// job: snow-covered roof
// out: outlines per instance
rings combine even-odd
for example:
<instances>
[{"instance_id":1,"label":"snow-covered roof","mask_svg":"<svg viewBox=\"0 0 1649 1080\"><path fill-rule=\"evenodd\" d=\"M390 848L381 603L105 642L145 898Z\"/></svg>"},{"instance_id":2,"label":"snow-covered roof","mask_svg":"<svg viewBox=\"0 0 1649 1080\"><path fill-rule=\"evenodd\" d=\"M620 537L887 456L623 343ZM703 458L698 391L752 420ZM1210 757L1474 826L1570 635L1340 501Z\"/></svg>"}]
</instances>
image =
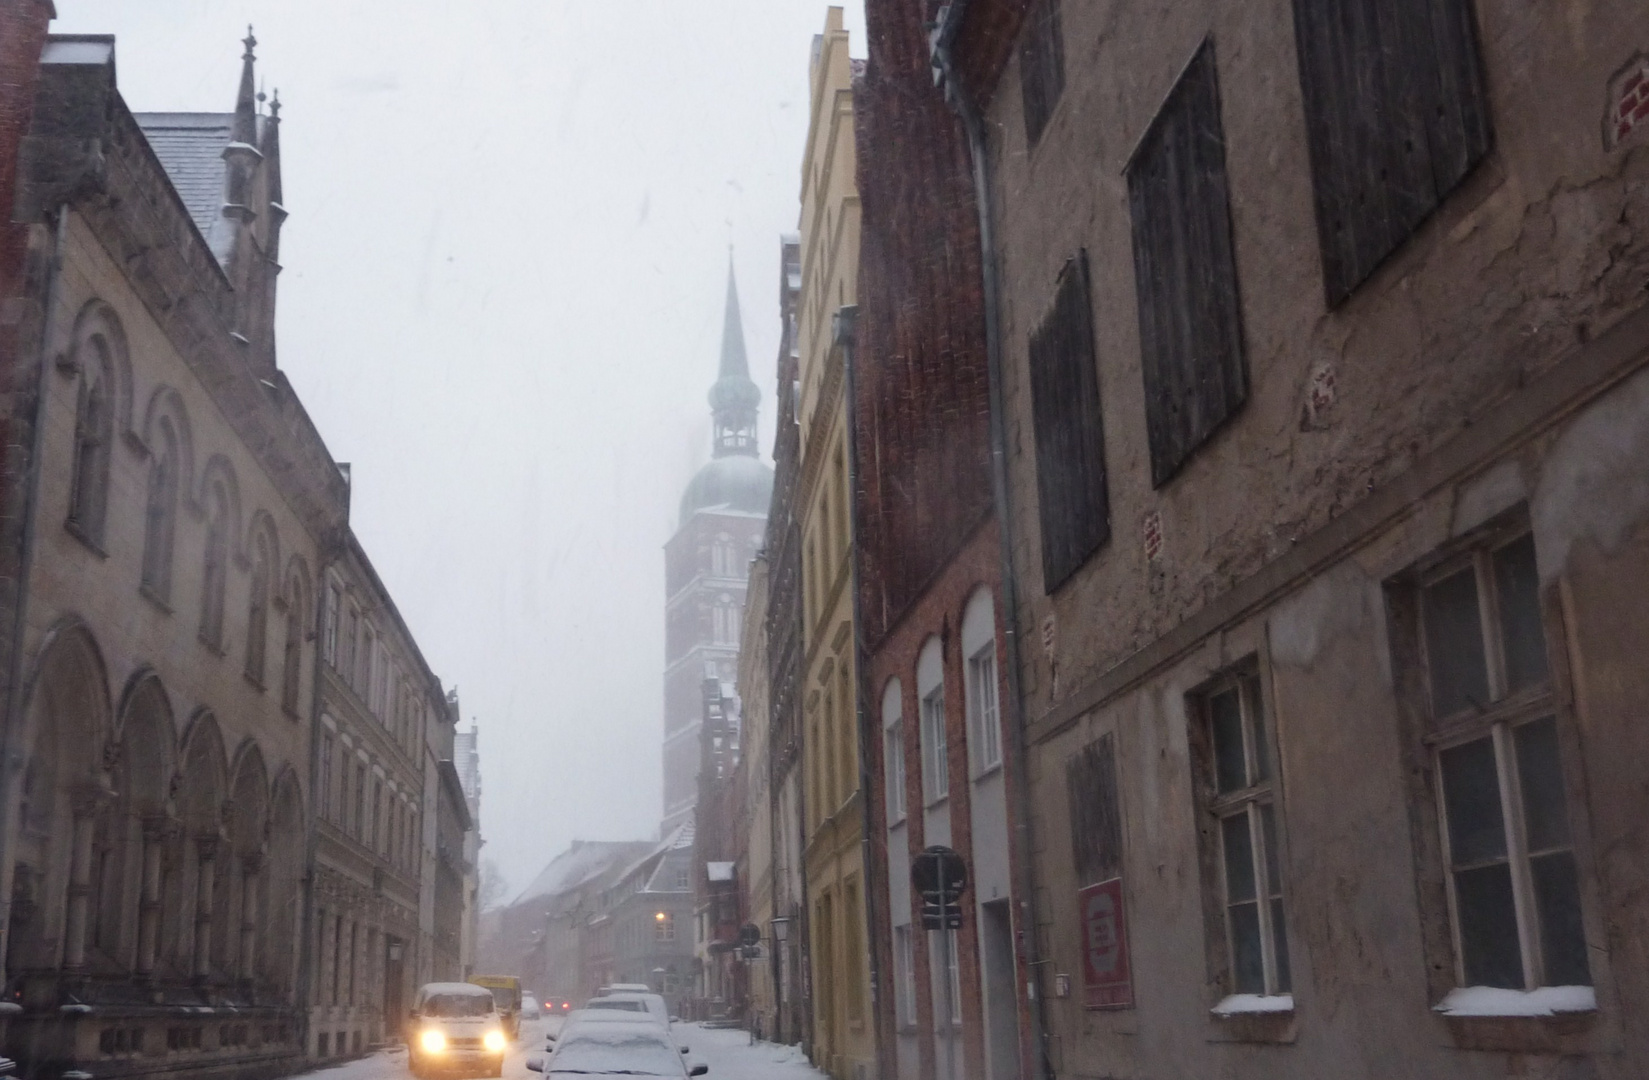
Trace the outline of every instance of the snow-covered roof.
<instances>
[{"instance_id":1,"label":"snow-covered roof","mask_svg":"<svg viewBox=\"0 0 1649 1080\"><path fill-rule=\"evenodd\" d=\"M522 890L513 903L518 903L538 897L555 895L588 883L617 867L630 865L637 855L651 851L655 844L648 841L576 841L569 849L554 859Z\"/></svg>"}]
</instances>

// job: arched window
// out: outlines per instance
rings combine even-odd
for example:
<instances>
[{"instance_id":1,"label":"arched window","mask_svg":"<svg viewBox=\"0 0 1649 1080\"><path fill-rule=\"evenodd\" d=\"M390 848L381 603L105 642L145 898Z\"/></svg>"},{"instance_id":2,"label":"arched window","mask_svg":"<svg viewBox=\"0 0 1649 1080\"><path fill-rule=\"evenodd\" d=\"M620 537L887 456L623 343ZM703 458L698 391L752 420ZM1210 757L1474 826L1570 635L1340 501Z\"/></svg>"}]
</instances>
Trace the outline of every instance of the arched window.
<instances>
[{"instance_id":1,"label":"arched window","mask_svg":"<svg viewBox=\"0 0 1649 1080\"><path fill-rule=\"evenodd\" d=\"M142 572L142 584L150 594L163 601L169 599L172 572L179 471L180 465L177 440L170 421L164 417L160 422L150 470L146 509L144 554Z\"/></svg>"},{"instance_id":2,"label":"arched window","mask_svg":"<svg viewBox=\"0 0 1649 1080\"><path fill-rule=\"evenodd\" d=\"M271 555L266 537L260 534L255 542L248 608L248 625L246 637L245 673L255 684L263 685L266 667Z\"/></svg>"},{"instance_id":3,"label":"arched window","mask_svg":"<svg viewBox=\"0 0 1649 1080\"><path fill-rule=\"evenodd\" d=\"M207 528L204 558L200 636L214 648L222 650L224 611L227 566L229 550L229 507L227 495L222 484L213 484L208 497Z\"/></svg>"},{"instance_id":4,"label":"arched window","mask_svg":"<svg viewBox=\"0 0 1649 1080\"><path fill-rule=\"evenodd\" d=\"M76 410L74 467L69 524L86 540L100 545L103 537L109 470L109 455L113 432L113 413L106 344L100 336L89 339L80 371Z\"/></svg>"},{"instance_id":5,"label":"arched window","mask_svg":"<svg viewBox=\"0 0 1649 1080\"><path fill-rule=\"evenodd\" d=\"M286 599L285 636L283 648L282 705L286 712L296 715L299 707L301 672L302 614L304 596L301 581L294 575L288 586Z\"/></svg>"}]
</instances>

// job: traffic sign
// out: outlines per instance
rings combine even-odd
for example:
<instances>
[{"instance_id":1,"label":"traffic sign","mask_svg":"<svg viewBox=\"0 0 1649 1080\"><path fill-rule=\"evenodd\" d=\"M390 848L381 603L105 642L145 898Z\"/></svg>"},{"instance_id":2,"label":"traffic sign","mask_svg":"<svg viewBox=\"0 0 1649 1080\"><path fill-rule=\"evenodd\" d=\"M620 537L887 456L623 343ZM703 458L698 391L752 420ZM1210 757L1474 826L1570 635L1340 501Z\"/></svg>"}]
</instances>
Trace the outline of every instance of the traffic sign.
<instances>
[{"instance_id":1,"label":"traffic sign","mask_svg":"<svg viewBox=\"0 0 1649 1080\"><path fill-rule=\"evenodd\" d=\"M966 863L957 852L945 846L931 846L913 858L911 868L912 885L921 895L923 901L921 920L923 928L929 930L958 929L962 926L962 910L959 901L967 885Z\"/></svg>"}]
</instances>

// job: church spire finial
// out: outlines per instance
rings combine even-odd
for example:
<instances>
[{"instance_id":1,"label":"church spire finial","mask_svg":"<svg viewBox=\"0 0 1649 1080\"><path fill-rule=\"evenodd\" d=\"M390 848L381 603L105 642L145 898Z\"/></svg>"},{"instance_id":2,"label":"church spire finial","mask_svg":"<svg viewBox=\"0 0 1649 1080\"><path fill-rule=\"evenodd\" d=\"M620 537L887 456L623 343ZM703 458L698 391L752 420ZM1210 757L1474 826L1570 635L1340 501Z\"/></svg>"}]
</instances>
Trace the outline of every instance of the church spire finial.
<instances>
[{"instance_id":1,"label":"church spire finial","mask_svg":"<svg viewBox=\"0 0 1649 1080\"><path fill-rule=\"evenodd\" d=\"M254 71L256 39L249 24L247 37L241 40L246 48L242 56L243 67L236 104L232 141L255 147L257 141L256 106L256 97Z\"/></svg>"},{"instance_id":2,"label":"church spire finial","mask_svg":"<svg viewBox=\"0 0 1649 1080\"><path fill-rule=\"evenodd\" d=\"M715 434L714 456L720 457L730 454L756 456L756 421L761 392L750 378L730 244L727 288L718 377L708 394L713 414Z\"/></svg>"}]
</instances>

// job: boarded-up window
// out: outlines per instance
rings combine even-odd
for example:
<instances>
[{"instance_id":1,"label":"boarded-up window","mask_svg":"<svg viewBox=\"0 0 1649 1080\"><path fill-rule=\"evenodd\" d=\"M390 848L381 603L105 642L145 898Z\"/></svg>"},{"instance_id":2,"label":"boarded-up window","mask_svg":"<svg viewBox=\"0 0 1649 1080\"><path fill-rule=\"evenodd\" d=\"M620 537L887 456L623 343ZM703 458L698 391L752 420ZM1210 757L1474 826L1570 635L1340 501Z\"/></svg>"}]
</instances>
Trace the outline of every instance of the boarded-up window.
<instances>
[{"instance_id":1,"label":"boarded-up window","mask_svg":"<svg viewBox=\"0 0 1649 1080\"><path fill-rule=\"evenodd\" d=\"M1487 153L1492 137L1471 4L1466 0L1293 0L1295 28L1327 299L1331 307L1344 299L1394 251Z\"/></svg>"},{"instance_id":2,"label":"boarded-up window","mask_svg":"<svg viewBox=\"0 0 1649 1080\"><path fill-rule=\"evenodd\" d=\"M1216 428L1238 411L1246 397L1246 378L1215 58L1212 42L1204 42L1145 134L1127 170L1153 484L1165 484Z\"/></svg>"},{"instance_id":3,"label":"boarded-up window","mask_svg":"<svg viewBox=\"0 0 1649 1080\"><path fill-rule=\"evenodd\" d=\"M1052 309L1030 337L1029 350L1045 590L1052 593L1109 538L1108 497L1086 255L1069 261L1060 274Z\"/></svg>"},{"instance_id":4,"label":"boarded-up window","mask_svg":"<svg viewBox=\"0 0 1649 1080\"><path fill-rule=\"evenodd\" d=\"M1035 146L1062 92L1064 80L1062 35L1060 21L1059 0L1033 0L1026 18L1019 51L1019 65L1027 146Z\"/></svg>"},{"instance_id":5,"label":"boarded-up window","mask_svg":"<svg viewBox=\"0 0 1649 1080\"><path fill-rule=\"evenodd\" d=\"M1074 864L1079 887L1120 877L1122 862L1122 825L1117 787L1113 736L1107 733L1074 755L1068 762L1067 775Z\"/></svg>"}]
</instances>

